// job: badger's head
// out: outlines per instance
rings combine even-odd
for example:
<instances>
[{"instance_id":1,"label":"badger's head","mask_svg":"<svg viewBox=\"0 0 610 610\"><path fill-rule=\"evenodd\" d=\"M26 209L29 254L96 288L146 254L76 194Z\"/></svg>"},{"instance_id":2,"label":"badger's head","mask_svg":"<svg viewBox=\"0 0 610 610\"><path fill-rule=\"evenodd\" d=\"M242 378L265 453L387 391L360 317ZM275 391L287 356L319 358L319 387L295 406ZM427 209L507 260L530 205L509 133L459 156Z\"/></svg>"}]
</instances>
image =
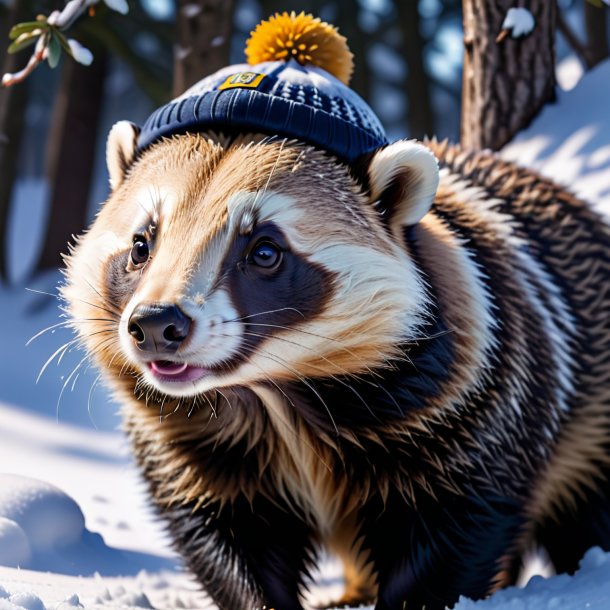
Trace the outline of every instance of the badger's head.
<instances>
[{"instance_id":1,"label":"badger's head","mask_svg":"<svg viewBox=\"0 0 610 610\"><path fill-rule=\"evenodd\" d=\"M297 142L252 136L230 140L202 135L183 135L159 142L139 156L135 156L135 130L130 123L118 123L110 134L107 154L112 192L89 232L80 241L68 261L68 279L64 291L76 329L99 364L113 379L125 378L170 397L195 396L216 388L363 374L388 364L403 344L419 337L426 308L425 285L410 255L404 229L415 224L429 209L439 180L436 159L425 147L410 141L397 142L374 153L355 179L355 172L327 154Z\"/></svg>"}]
</instances>

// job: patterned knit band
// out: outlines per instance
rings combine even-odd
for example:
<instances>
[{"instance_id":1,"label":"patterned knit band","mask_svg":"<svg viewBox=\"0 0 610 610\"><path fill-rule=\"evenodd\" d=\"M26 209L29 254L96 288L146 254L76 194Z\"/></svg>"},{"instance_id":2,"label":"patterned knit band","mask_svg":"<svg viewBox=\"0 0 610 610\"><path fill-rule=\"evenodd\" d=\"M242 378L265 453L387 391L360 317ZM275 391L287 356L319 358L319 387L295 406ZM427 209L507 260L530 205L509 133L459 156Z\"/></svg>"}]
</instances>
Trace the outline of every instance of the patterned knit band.
<instances>
[{"instance_id":1,"label":"patterned knit band","mask_svg":"<svg viewBox=\"0 0 610 610\"><path fill-rule=\"evenodd\" d=\"M229 66L203 79L178 98L156 110L145 122L138 140L138 151L143 150L161 138L178 134L208 131L237 133L257 132L301 140L331 153L349 162L388 143L383 127L372 109L351 89L323 69L310 65L303 66L291 59L287 61L266 62L255 65L244 64Z\"/></svg>"}]
</instances>

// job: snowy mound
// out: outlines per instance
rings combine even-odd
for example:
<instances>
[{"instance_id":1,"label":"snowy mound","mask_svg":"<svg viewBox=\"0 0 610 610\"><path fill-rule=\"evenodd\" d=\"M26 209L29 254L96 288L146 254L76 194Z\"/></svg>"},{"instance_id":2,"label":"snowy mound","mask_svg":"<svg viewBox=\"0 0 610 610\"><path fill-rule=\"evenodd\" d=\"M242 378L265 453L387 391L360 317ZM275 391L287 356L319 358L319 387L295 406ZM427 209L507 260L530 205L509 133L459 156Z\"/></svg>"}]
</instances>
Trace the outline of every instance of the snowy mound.
<instances>
[{"instance_id":1,"label":"snowy mound","mask_svg":"<svg viewBox=\"0 0 610 610\"><path fill-rule=\"evenodd\" d=\"M10 594L5 588L0 585L0 610L46 610L46 607L39 597L32 593L18 593Z\"/></svg>"},{"instance_id":2,"label":"snowy mound","mask_svg":"<svg viewBox=\"0 0 610 610\"><path fill-rule=\"evenodd\" d=\"M455 605L454 610L606 610L610 607L610 556L597 547L589 550L581 561L579 570L572 577L564 574L547 579L535 575L523 589L512 587L497 592L489 599L477 602L462 599Z\"/></svg>"},{"instance_id":3,"label":"snowy mound","mask_svg":"<svg viewBox=\"0 0 610 610\"><path fill-rule=\"evenodd\" d=\"M97 575L93 577L76 577L5 568L0 568L0 610L170 610L214 610L214 606L187 575L177 572L152 574L143 571L135 577L108 578Z\"/></svg>"},{"instance_id":4,"label":"snowy mound","mask_svg":"<svg viewBox=\"0 0 610 610\"><path fill-rule=\"evenodd\" d=\"M33 479L9 474L0 474L0 564L13 567L34 567L41 570L55 568L62 563L69 562L70 549L92 536L84 527L84 516L75 501L51 484Z\"/></svg>"},{"instance_id":5,"label":"snowy mound","mask_svg":"<svg viewBox=\"0 0 610 610\"><path fill-rule=\"evenodd\" d=\"M51 484L10 474L0 474L0 564L13 567L32 567L39 564L39 569L49 569L62 560L65 550L78 543L87 535L83 514L75 501Z\"/></svg>"},{"instance_id":6,"label":"snowy mound","mask_svg":"<svg viewBox=\"0 0 610 610\"><path fill-rule=\"evenodd\" d=\"M79 505L69 496L53 485L39 480L12 474L0 474L0 565L67 574L86 575L98 572L104 574L132 574L136 565L138 570L148 564L149 568L156 564L162 565L168 563L132 553L127 553L108 547L100 535L89 531L85 526L85 520ZM138 555L140 562L134 562L134 555Z\"/></svg>"},{"instance_id":7,"label":"snowy mound","mask_svg":"<svg viewBox=\"0 0 610 610\"><path fill-rule=\"evenodd\" d=\"M502 156L519 164L536 169L592 203L600 212L610 215L610 114L607 100L610 99L610 59L584 75L575 87L569 91L557 91L557 103L546 105L530 126L518 134L515 139L503 148Z\"/></svg>"}]
</instances>

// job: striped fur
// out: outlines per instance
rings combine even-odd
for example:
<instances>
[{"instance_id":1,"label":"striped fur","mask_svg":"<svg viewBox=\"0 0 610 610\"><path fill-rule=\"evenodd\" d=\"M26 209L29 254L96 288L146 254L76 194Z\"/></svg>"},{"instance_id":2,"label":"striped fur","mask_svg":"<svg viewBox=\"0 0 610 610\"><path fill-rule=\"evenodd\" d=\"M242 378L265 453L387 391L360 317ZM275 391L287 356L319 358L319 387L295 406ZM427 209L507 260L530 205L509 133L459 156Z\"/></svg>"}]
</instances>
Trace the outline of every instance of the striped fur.
<instances>
[{"instance_id":1,"label":"striped fur","mask_svg":"<svg viewBox=\"0 0 610 610\"><path fill-rule=\"evenodd\" d=\"M521 553L538 540L548 545L559 568L573 569L586 543L610 547L610 528L603 515L610 504L610 230L588 207L555 184L486 153L467 153L443 143L426 143L441 163L440 182L431 211L423 215L437 181L430 154L407 142L389 147L359 168L344 168L329 156L299 143L249 136L233 140L186 135L156 144L122 174L120 162L114 163L113 194L69 260L65 292L76 331L124 405L125 424L154 499L188 565L223 610L269 606L281 610L299 610L308 572L321 546L329 548L345 561L348 603L376 600L376 609L441 608L463 595L480 597L515 580ZM173 389L153 379L126 330L130 312L140 303L175 302L195 321L195 329L177 359L211 367L211 373L191 386ZM266 225L285 243L294 281L263 284L262 293L235 271L243 262L242 248ZM133 234L150 234L151 258L142 270L130 270L129 255ZM563 533L580 542L567 549L552 549L552 538ZM587 510L588 524L574 519Z\"/></svg>"}]
</instances>

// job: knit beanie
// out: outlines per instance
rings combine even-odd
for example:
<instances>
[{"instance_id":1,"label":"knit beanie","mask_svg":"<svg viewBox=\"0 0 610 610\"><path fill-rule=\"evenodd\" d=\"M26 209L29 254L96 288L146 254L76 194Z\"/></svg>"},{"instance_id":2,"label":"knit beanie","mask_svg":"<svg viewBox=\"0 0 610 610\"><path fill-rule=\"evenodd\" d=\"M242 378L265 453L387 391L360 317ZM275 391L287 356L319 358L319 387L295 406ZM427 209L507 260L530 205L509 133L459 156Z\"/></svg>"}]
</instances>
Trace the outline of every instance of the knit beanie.
<instances>
[{"instance_id":1,"label":"knit beanie","mask_svg":"<svg viewBox=\"0 0 610 610\"><path fill-rule=\"evenodd\" d=\"M138 139L139 152L165 136L209 130L235 132L257 132L301 140L331 153L348 162L389 143L383 128L373 109L347 85L353 69L352 57L344 37L332 26L303 13L297 15L293 12L276 15L258 25L247 42L246 55L249 63L228 66L201 80L179 97L154 111L144 124Z\"/></svg>"}]
</instances>

